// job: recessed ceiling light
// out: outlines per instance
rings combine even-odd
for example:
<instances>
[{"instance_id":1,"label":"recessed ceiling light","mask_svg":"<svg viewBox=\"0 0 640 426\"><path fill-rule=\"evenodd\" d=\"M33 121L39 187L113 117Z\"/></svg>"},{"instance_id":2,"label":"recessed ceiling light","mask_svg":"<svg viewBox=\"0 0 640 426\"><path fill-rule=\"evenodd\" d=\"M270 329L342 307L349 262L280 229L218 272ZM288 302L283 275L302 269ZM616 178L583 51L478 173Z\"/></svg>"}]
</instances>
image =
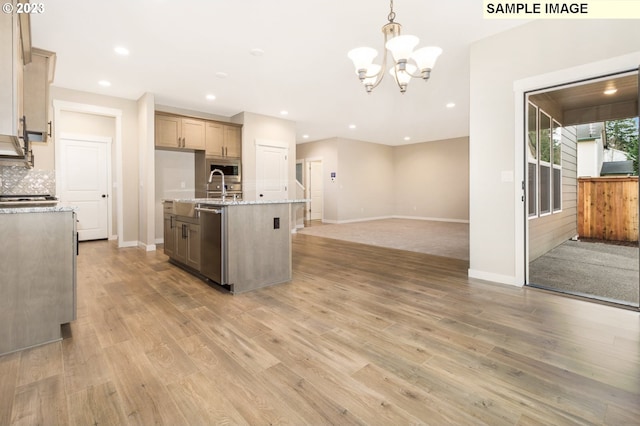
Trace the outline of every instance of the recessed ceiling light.
<instances>
[{"instance_id":1,"label":"recessed ceiling light","mask_svg":"<svg viewBox=\"0 0 640 426\"><path fill-rule=\"evenodd\" d=\"M216 72L215 75L216 77L221 78L227 78L228 76L228 74L224 72Z\"/></svg>"},{"instance_id":2,"label":"recessed ceiling light","mask_svg":"<svg viewBox=\"0 0 640 426\"><path fill-rule=\"evenodd\" d=\"M351 124L347 127L349 127L349 129L356 129L356 125L355 124Z\"/></svg>"},{"instance_id":3,"label":"recessed ceiling light","mask_svg":"<svg viewBox=\"0 0 640 426\"><path fill-rule=\"evenodd\" d=\"M288 111L284 110L283 110L279 112L281 113L280 114L285 116L288 115Z\"/></svg>"},{"instance_id":4,"label":"recessed ceiling light","mask_svg":"<svg viewBox=\"0 0 640 426\"><path fill-rule=\"evenodd\" d=\"M212 94L207 94L206 97L207 100L215 100L216 98L216 96Z\"/></svg>"},{"instance_id":5,"label":"recessed ceiling light","mask_svg":"<svg viewBox=\"0 0 640 426\"><path fill-rule=\"evenodd\" d=\"M605 96L606 95L612 95L616 93L617 91L617 89L615 88L610 88L604 91Z\"/></svg>"},{"instance_id":6,"label":"recessed ceiling light","mask_svg":"<svg viewBox=\"0 0 640 426\"><path fill-rule=\"evenodd\" d=\"M111 83L109 81L105 80L101 80L97 83L101 86L106 87L110 87L111 85Z\"/></svg>"},{"instance_id":7,"label":"recessed ceiling light","mask_svg":"<svg viewBox=\"0 0 640 426\"><path fill-rule=\"evenodd\" d=\"M264 51L262 49L258 48L254 48L250 50L250 54L254 56L262 56L264 55Z\"/></svg>"},{"instance_id":8,"label":"recessed ceiling light","mask_svg":"<svg viewBox=\"0 0 640 426\"><path fill-rule=\"evenodd\" d=\"M446 107L449 108L454 108L456 104L452 102L450 102L446 104Z\"/></svg>"},{"instance_id":9,"label":"recessed ceiling light","mask_svg":"<svg viewBox=\"0 0 640 426\"><path fill-rule=\"evenodd\" d=\"M130 52L129 51L127 48L120 46L118 46L114 48L115 53L116 53L123 56L128 56Z\"/></svg>"},{"instance_id":10,"label":"recessed ceiling light","mask_svg":"<svg viewBox=\"0 0 640 426\"><path fill-rule=\"evenodd\" d=\"M404 139L404 141L408 141L412 139L410 138L412 137L406 136L402 139Z\"/></svg>"},{"instance_id":11,"label":"recessed ceiling light","mask_svg":"<svg viewBox=\"0 0 640 426\"><path fill-rule=\"evenodd\" d=\"M303 135L302 136L303 139L308 139L309 137L309 135L307 134L305 134Z\"/></svg>"}]
</instances>

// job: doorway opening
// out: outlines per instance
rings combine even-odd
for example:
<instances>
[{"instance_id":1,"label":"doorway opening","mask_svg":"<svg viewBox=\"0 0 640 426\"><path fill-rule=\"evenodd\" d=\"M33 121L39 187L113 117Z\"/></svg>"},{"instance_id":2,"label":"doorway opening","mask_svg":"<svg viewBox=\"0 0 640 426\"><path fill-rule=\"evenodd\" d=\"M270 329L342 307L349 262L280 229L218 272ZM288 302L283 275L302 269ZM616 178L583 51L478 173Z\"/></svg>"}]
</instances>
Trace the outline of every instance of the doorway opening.
<instances>
[{"instance_id":1,"label":"doorway opening","mask_svg":"<svg viewBox=\"0 0 640 426\"><path fill-rule=\"evenodd\" d=\"M525 219L526 246L525 285L637 308L640 300L638 237L638 216L639 196L637 170L638 148L638 71L627 72L526 93L524 165ZM631 141L621 141L622 135L613 123L621 123L632 130Z\"/></svg>"},{"instance_id":2,"label":"doorway opening","mask_svg":"<svg viewBox=\"0 0 640 426\"><path fill-rule=\"evenodd\" d=\"M321 224L323 220L324 196L323 169L323 165L322 160L316 159L314 160L307 160L306 189L306 198L310 200L307 204L305 215L305 226L311 226Z\"/></svg>"}]
</instances>

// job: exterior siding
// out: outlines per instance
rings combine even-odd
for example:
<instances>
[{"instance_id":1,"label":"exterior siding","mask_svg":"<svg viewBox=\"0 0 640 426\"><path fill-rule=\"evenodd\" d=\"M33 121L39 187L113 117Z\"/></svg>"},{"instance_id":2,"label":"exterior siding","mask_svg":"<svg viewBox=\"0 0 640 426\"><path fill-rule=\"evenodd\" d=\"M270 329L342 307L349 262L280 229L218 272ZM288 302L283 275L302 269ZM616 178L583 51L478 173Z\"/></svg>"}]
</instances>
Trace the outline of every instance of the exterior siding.
<instances>
[{"instance_id":1,"label":"exterior siding","mask_svg":"<svg viewBox=\"0 0 640 426\"><path fill-rule=\"evenodd\" d=\"M528 220L529 236L529 262L534 260L577 234L577 135L575 125L562 128L562 211L542 217L533 218Z\"/></svg>"}]
</instances>

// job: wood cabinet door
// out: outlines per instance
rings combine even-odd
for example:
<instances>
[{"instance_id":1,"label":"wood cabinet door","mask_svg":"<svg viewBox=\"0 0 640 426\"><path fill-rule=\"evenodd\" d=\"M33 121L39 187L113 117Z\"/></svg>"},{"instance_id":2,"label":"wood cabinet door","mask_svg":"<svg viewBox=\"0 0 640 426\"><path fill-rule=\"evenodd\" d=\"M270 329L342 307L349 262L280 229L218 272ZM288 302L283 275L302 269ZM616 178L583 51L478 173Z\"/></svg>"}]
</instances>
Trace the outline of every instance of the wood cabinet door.
<instances>
[{"instance_id":1,"label":"wood cabinet door","mask_svg":"<svg viewBox=\"0 0 640 426\"><path fill-rule=\"evenodd\" d=\"M42 142L46 142L49 130L50 131L48 114L49 96L49 87L52 82L55 62L55 53L35 48L32 48L32 61L24 66L24 113L27 118L27 130L42 134Z\"/></svg>"},{"instance_id":2,"label":"wood cabinet door","mask_svg":"<svg viewBox=\"0 0 640 426\"><path fill-rule=\"evenodd\" d=\"M213 122L207 122L206 125L205 135L206 155L209 156L224 156L224 126L221 124Z\"/></svg>"},{"instance_id":3,"label":"wood cabinet door","mask_svg":"<svg viewBox=\"0 0 640 426\"><path fill-rule=\"evenodd\" d=\"M188 230L189 224L181 221L175 221L176 228L175 229L175 238L174 245L173 258L182 263L186 263L188 251Z\"/></svg>"},{"instance_id":4,"label":"wood cabinet door","mask_svg":"<svg viewBox=\"0 0 640 426\"><path fill-rule=\"evenodd\" d=\"M205 121L187 118L182 118L182 136L183 140L182 147L190 149L203 150L205 149Z\"/></svg>"},{"instance_id":5,"label":"wood cabinet door","mask_svg":"<svg viewBox=\"0 0 640 426\"><path fill-rule=\"evenodd\" d=\"M175 246L176 230L175 217L172 215L165 215L164 218L164 254L172 258L174 251Z\"/></svg>"},{"instance_id":6,"label":"wood cabinet door","mask_svg":"<svg viewBox=\"0 0 640 426\"><path fill-rule=\"evenodd\" d=\"M241 130L239 127L231 126L225 126L224 131L225 153L225 157L241 158Z\"/></svg>"},{"instance_id":7,"label":"wood cabinet door","mask_svg":"<svg viewBox=\"0 0 640 426\"><path fill-rule=\"evenodd\" d=\"M201 242L200 229L200 225L193 224L189 224L188 227L188 237L187 235L188 245L186 263L189 266L199 271L201 264L201 247L200 249Z\"/></svg>"},{"instance_id":8,"label":"wood cabinet door","mask_svg":"<svg viewBox=\"0 0 640 426\"><path fill-rule=\"evenodd\" d=\"M177 148L181 146L181 120L179 117L160 115L156 115L155 120L155 145L161 147Z\"/></svg>"}]
</instances>

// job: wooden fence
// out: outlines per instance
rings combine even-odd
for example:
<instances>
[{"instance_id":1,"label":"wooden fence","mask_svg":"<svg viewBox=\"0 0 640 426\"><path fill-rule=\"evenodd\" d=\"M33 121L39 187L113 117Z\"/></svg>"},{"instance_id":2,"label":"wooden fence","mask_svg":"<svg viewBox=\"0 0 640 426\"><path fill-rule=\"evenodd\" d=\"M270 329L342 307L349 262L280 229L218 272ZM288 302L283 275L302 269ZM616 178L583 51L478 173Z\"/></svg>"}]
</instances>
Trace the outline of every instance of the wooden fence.
<instances>
[{"instance_id":1,"label":"wooden fence","mask_svg":"<svg viewBox=\"0 0 640 426\"><path fill-rule=\"evenodd\" d=\"M638 241L638 177L600 177L596 178L578 178L578 233L580 237L616 241Z\"/></svg>"}]
</instances>

